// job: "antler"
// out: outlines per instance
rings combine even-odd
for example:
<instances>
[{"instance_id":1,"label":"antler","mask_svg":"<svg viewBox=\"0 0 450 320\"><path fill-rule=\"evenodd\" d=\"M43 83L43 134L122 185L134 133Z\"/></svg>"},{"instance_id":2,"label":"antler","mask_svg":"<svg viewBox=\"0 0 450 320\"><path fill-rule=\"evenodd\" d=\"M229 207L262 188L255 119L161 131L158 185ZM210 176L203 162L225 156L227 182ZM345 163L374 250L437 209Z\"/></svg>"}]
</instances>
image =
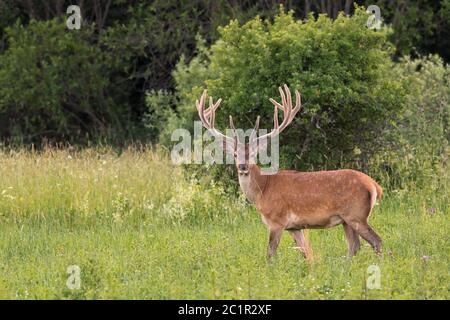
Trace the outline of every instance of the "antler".
<instances>
[{"instance_id":1,"label":"antler","mask_svg":"<svg viewBox=\"0 0 450 320\"><path fill-rule=\"evenodd\" d=\"M281 133L293 120L293 119L300 109L301 103L301 95L297 90L295 91L296 99L296 104L294 108L292 106L292 100L290 91L286 83L283 87L279 87L279 90L281 98L281 104L271 98L269 99L274 105L274 128L268 133L260 137L256 137L259 126L260 117L258 116L253 130L250 136L250 142L258 142L262 140ZM226 136L215 128L215 112L220 105L222 99L217 100L215 104L211 96L209 100L209 106L205 111L205 101L207 97L207 90L204 90L202 95L200 101L196 101L197 110L201 121L204 127L208 129L212 135L223 140L228 145L232 145L236 146L238 142L235 128L232 117L230 115L230 126L233 131L233 137ZM283 110L283 120L280 126L279 124L278 113L278 109Z\"/></svg>"},{"instance_id":2,"label":"antler","mask_svg":"<svg viewBox=\"0 0 450 320\"><path fill-rule=\"evenodd\" d=\"M292 108L292 100L290 91L287 85L285 83L283 87L279 87L279 90L281 98L281 104L271 98L269 99L274 105L274 127L272 131L260 137L256 138L256 134L259 127L259 115L257 118L255 128L254 128L250 137L250 141L254 141L258 142L264 139L269 138L280 133L290 124L297 113L300 109L301 103L301 97L300 93L296 89L295 93L296 97L296 104L294 108ZM278 109L283 110L283 120L280 126L279 124L278 117Z\"/></svg>"},{"instance_id":3,"label":"antler","mask_svg":"<svg viewBox=\"0 0 450 320\"><path fill-rule=\"evenodd\" d=\"M204 90L199 102L197 99L196 104L197 108L200 119L204 127L209 130L210 133L216 137L222 139L226 143L230 145L235 145L237 142L235 138L236 134L235 129L231 115L230 117L230 125L234 133L234 137L230 137L225 135L217 130L214 126L215 126L215 112L220 105L222 99L217 100L215 104L210 96L209 102L209 106L205 111L205 101L207 97L207 90Z\"/></svg>"}]
</instances>

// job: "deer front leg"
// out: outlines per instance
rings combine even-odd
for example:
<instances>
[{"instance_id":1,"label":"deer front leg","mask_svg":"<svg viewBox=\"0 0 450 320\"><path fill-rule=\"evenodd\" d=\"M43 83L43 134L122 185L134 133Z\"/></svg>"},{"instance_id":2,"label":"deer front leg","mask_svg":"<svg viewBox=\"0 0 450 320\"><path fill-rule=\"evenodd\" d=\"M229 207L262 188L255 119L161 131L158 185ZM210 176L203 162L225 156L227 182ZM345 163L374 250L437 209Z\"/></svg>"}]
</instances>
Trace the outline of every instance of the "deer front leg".
<instances>
[{"instance_id":1,"label":"deer front leg","mask_svg":"<svg viewBox=\"0 0 450 320\"><path fill-rule=\"evenodd\" d=\"M304 256L305 258L308 262L312 262L313 258L313 255L312 250L310 246L309 241L302 230L289 230L289 232L294 239L298 248Z\"/></svg>"},{"instance_id":2,"label":"deer front leg","mask_svg":"<svg viewBox=\"0 0 450 320\"><path fill-rule=\"evenodd\" d=\"M269 229L269 241L267 259L270 263L272 260L272 258L275 254L277 248L279 244L283 230L282 228L276 228L272 229Z\"/></svg>"}]
</instances>

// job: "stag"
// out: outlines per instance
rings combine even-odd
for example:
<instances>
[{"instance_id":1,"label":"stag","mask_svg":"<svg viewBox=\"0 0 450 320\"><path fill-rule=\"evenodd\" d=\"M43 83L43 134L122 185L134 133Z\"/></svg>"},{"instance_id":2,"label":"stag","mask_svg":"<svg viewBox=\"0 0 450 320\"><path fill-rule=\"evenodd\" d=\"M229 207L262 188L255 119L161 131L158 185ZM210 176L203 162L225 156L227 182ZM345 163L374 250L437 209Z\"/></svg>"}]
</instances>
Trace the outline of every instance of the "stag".
<instances>
[{"instance_id":1,"label":"stag","mask_svg":"<svg viewBox=\"0 0 450 320\"><path fill-rule=\"evenodd\" d=\"M367 241L377 254L381 254L381 239L368 223L368 218L376 203L381 197L383 192L379 184L366 174L358 171L347 169L311 172L302 172L291 170L281 170L271 175L263 174L257 163L257 154L267 147L267 141L282 132L293 120L301 105L301 97L299 92L295 90L296 102L293 108L290 89L285 85L279 88L281 99L280 103L271 98L269 100L274 106L274 128L265 135L257 136L260 118L258 115L248 143L240 142L231 115L230 124L234 135L228 136L215 129L215 112L220 105L221 99L214 103L212 98L209 99L209 107L205 110L205 102L208 98L206 89L196 104L202 125L214 136L222 141L224 150L234 156L241 190L249 201L255 205L269 231L269 242L267 254L269 262L274 255L284 230L288 231L294 239L296 246L308 261L312 261L312 252L308 237L304 234L304 229L330 228L342 224L348 246L348 256L352 257L360 248L360 237ZM283 120L279 125L278 110L282 110Z\"/></svg>"}]
</instances>

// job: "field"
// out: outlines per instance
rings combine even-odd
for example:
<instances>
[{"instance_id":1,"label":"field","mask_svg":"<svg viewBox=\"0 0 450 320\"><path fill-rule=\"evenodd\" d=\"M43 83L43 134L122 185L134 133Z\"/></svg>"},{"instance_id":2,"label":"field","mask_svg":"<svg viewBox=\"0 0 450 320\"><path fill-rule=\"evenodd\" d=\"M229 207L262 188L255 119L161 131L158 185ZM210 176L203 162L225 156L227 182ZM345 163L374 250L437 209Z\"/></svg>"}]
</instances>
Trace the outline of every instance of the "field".
<instances>
[{"instance_id":1,"label":"field","mask_svg":"<svg viewBox=\"0 0 450 320\"><path fill-rule=\"evenodd\" d=\"M228 194L221 185L210 181L197 181L186 176L180 168L171 166L169 160L159 152L140 150L127 150L118 156L109 149L89 149L82 151L48 149L42 152L30 151L2 151L0 157L0 298L5 299L444 299L450 299L449 250L450 179L446 175L431 183L427 189L389 190L370 218L371 224L383 239L384 254L378 258L364 241L361 252L351 260L346 258L346 246L342 227L325 230L313 230L309 232L315 256L314 264L308 265L295 249L288 234L284 235L273 264L266 263L267 232L256 211L242 199ZM381 287L372 289L366 285L366 279L372 275L367 269L372 265L379 266ZM74 264L80 269L79 288L73 288L69 271Z\"/></svg>"}]
</instances>

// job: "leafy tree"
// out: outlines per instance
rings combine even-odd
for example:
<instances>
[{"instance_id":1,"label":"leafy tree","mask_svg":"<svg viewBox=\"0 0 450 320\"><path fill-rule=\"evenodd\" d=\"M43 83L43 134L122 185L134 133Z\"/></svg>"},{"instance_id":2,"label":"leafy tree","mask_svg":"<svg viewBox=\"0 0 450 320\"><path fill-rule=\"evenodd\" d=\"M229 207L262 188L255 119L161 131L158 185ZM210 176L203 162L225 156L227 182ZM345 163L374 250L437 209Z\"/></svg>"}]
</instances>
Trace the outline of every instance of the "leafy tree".
<instances>
[{"instance_id":1,"label":"leafy tree","mask_svg":"<svg viewBox=\"0 0 450 320\"><path fill-rule=\"evenodd\" d=\"M361 9L357 9L354 16L348 17L341 14L333 21L321 14L316 20L311 14L307 21L295 20L292 13L280 12L273 21L256 18L242 25L235 20L219 30L221 37L213 46L188 64L180 63L174 75L177 82L178 112L179 125L192 126L192 120L196 118L195 101L205 87L213 97L224 99L217 115L217 126L226 129L228 114L234 115L237 126L244 128L252 128L257 115L262 115L261 127L271 129L273 108L267 98L272 97L279 99L278 86L285 83L301 91L303 104L301 111L291 125L280 137L282 165L292 168L307 168L314 166L335 165L342 161L349 161L354 158L365 160L379 148L376 137L388 121L403 111L405 104L405 84L391 73L394 65L390 57L393 51L387 40L388 30L374 31L366 28L367 14ZM163 142L167 143L168 133L162 132Z\"/></svg>"},{"instance_id":2,"label":"leafy tree","mask_svg":"<svg viewBox=\"0 0 450 320\"><path fill-rule=\"evenodd\" d=\"M92 43L93 28L85 27L80 30L68 31L64 21L57 19L47 21L33 21L26 27L17 24L7 29L8 39L8 48L0 58L0 108L1 136L23 138L25 142L38 141L42 137L47 137L75 141L86 135L93 136L105 133L110 126L119 131L128 111L116 106L108 94L109 82L108 56Z\"/></svg>"},{"instance_id":3,"label":"leafy tree","mask_svg":"<svg viewBox=\"0 0 450 320\"><path fill-rule=\"evenodd\" d=\"M448 160L450 156L450 70L449 66L445 65L440 57L433 55L413 60L408 57L403 58L397 66L395 73L398 77L408 82L411 88L407 95L407 107L403 115L390 123L378 138L382 147L371 162L379 166L371 165L375 174L395 188L402 188L407 185L420 188L427 186L439 186L439 183L429 183L431 179L439 180L445 175L443 171L448 170Z\"/></svg>"}]
</instances>

